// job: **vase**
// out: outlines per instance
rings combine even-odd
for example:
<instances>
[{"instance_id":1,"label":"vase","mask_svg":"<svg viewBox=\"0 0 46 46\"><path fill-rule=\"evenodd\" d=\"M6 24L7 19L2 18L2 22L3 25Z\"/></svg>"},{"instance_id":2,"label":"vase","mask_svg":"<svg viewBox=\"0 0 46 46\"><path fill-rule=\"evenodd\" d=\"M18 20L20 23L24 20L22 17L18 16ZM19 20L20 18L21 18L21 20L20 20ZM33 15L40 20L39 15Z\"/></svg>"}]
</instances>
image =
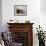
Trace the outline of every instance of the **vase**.
<instances>
[{"instance_id":1,"label":"vase","mask_svg":"<svg viewBox=\"0 0 46 46\"><path fill-rule=\"evenodd\" d=\"M45 41L41 40L39 40L39 46L45 46Z\"/></svg>"}]
</instances>

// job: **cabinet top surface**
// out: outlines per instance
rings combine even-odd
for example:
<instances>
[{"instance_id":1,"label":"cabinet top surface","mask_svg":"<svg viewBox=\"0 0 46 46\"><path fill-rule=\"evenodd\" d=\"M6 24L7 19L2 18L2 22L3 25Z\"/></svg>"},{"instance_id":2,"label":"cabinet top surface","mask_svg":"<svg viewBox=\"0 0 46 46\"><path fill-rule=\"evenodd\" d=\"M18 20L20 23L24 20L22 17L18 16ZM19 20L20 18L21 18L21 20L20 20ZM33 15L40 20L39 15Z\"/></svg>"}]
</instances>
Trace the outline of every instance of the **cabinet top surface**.
<instances>
[{"instance_id":1,"label":"cabinet top surface","mask_svg":"<svg viewBox=\"0 0 46 46\"><path fill-rule=\"evenodd\" d=\"M18 25L23 24L21 25L25 24L29 24L33 25L35 23L6 23L9 25L20 24Z\"/></svg>"}]
</instances>

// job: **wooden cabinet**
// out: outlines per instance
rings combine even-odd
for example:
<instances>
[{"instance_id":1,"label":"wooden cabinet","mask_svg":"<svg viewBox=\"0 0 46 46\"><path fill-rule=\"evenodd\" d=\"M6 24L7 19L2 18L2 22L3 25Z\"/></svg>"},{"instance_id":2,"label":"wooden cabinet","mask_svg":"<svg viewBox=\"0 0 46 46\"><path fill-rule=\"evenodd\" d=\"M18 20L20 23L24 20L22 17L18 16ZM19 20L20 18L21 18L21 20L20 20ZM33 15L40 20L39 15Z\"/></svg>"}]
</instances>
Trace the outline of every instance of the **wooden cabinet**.
<instances>
[{"instance_id":1,"label":"wooden cabinet","mask_svg":"<svg viewBox=\"0 0 46 46\"><path fill-rule=\"evenodd\" d=\"M33 29L32 25L34 24L32 23L8 23L9 27L8 26L9 30L10 32L11 30L12 34L13 40L14 38L16 42L23 43L23 46L33 46L33 30L31 29Z\"/></svg>"}]
</instances>

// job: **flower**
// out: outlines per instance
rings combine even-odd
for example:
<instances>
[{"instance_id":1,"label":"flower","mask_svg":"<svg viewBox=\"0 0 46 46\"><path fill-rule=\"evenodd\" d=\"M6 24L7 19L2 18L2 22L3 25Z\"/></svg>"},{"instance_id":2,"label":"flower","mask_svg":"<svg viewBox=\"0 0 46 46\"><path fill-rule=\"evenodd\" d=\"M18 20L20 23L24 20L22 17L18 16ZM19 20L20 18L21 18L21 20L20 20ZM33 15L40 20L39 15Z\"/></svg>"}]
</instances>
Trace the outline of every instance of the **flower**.
<instances>
[{"instance_id":1,"label":"flower","mask_svg":"<svg viewBox=\"0 0 46 46\"><path fill-rule=\"evenodd\" d=\"M42 27L41 28L39 24L39 28L35 28L37 29L37 32L36 37L38 34L38 40L42 40L45 41L45 37Z\"/></svg>"}]
</instances>

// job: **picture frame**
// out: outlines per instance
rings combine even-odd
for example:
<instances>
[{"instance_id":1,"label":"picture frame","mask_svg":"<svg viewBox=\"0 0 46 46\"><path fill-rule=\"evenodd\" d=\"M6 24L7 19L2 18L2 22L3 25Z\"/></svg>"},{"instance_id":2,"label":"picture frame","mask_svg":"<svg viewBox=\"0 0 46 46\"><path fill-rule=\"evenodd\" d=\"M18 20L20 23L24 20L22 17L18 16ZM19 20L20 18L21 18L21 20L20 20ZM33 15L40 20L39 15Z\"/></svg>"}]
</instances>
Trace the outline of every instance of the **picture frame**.
<instances>
[{"instance_id":1,"label":"picture frame","mask_svg":"<svg viewBox=\"0 0 46 46\"><path fill-rule=\"evenodd\" d=\"M14 16L27 16L27 5L14 5Z\"/></svg>"}]
</instances>

